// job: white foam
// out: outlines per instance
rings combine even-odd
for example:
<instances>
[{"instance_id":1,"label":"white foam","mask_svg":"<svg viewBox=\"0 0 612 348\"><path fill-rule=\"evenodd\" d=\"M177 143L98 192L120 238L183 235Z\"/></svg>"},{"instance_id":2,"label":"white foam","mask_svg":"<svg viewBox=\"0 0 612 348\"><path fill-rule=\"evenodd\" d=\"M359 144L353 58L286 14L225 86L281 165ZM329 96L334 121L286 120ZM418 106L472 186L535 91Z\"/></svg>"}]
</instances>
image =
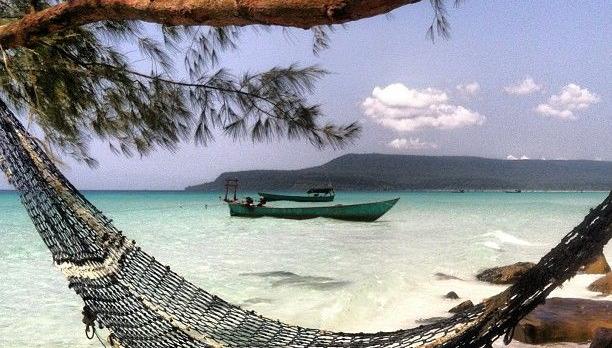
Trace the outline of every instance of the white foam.
<instances>
[{"instance_id":1,"label":"white foam","mask_svg":"<svg viewBox=\"0 0 612 348\"><path fill-rule=\"evenodd\" d=\"M480 269L523 261L536 261L582 218L582 211L602 200L604 194L554 194L557 200L568 203L550 206L550 194L525 194L534 203L526 208L519 206L506 207L504 194L482 194L465 200L453 210L436 200L443 197L458 198L453 194L406 194L383 222L371 224L351 223L320 219L302 221L266 219L233 219L228 217L226 207L212 207L217 201L216 195L134 193L129 200L122 194L103 193L93 197L111 210L118 205L125 211L116 214L117 222L150 253L196 284L233 303L243 303L250 299L263 299L259 304L245 304L247 310L292 324L336 331L361 332L391 331L422 325L419 319L450 316L449 309L468 299L475 303L503 291L506 287L477 281L474 277ZM64 278L53 270L48 261L48 252L32 228L29 219L14 196L0 195L0 205L4 206L8 196L13 204L0 215L0 266L10 270L0 284L0 332L5 333L0 340L0 346L25 347L36 345L28 333L36 330L44 340L44 347L92 348L89 342L83 340L82 331L74 329L81 323L78 294L66 290ZM259 277L244 277L241 273L284 271L307 276L332 278L351 283L347 286L330 289L317 289L289 286L272 286L274 279ZM612 296L604 297L585 288L600 275L578 275L550 296L582 297L598 300L612 300ZM159 210L142 211L142 206L156 201L160 207L183 204L185 208L161 215ZM346 193L344 203L378 199L360 194ZM202 209L188 202L197 199L210 204L203 217ZM463 280L436 278L436 272L457 276ZM461 296L457 301L443 298L451 290ZM612 243L603 252L612 261ZM537 347L513 342L512 348Z\"/></svg>"},{"instance_id":2,"label":"white foam","mask_svg":"<svg viewBox=\"0 0 612 348\"><path fill-rule=\"evenodd\" d=\"M491 241L486 241L481 244L488 248L498 251L503 251L503 249L498 243Z\"/></svg>"},{"instance_id":3,"label":"white foam","mask_svg":"<svg viewBox=\"0 0 612 348\"><path fill-rule=\"evenodd\" d=\"M483 236L489 237L493 237L497 238L500 242L507 244L519 245L524 246L533 246L534 244L530 242L523 239L521 239L515 236L504 232L500 230L495 230L495 231L483 234Z\"/></svg>"}]
</instances>

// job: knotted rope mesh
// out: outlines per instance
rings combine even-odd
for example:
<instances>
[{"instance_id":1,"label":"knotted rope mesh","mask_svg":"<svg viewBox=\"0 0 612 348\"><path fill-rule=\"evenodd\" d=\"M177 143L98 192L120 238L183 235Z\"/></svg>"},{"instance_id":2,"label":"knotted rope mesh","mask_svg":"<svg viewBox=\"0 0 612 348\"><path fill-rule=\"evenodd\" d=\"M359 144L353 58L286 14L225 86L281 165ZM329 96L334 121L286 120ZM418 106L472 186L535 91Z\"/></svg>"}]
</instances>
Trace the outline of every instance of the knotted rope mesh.
<instances>
[{"instance_id":1,"label":"knotted rope mesh","mask_svg":"<svg viewBox=\"0 0 612 348\"><path fill-rule=\"evenodd\" d=\"M19 191L21 199L38 232L51 252L54 261L68 279L69 285L84 301L85 322L110 330L109 341L114 347L417 347L487 347L500 336L510 332L520 319L542 302L552 290L574 275L580 267L601 251L612 235L612 194L596 208L532 269L505 291L468 310L438 322L411 329L376 333L344 333L304 328L269 319L231 304L199 288L157 261L124 236L108 219L67 181L33 138L24 129L5 104L0 101L0 166L13 186Z\"/></svg>"}]
</instances>

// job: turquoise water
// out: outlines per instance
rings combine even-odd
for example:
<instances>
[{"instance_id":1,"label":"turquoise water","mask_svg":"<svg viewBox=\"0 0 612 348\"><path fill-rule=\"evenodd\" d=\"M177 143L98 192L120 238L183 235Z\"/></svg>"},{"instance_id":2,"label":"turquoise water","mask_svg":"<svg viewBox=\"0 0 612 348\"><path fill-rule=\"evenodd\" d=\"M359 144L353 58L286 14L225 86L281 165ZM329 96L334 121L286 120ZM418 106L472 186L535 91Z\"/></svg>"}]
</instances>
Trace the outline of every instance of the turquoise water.
<instances>
[{"instance_id":1,"label":"turquoise water","mask_svg":"<svg viewBox=\"0 0 612 348\"><path fill-rule=\"evenodd\" d=\"M116 226L151 254L198 285L230 301L268 316L304 326L347 331L369 331L390 330L417 325L417 319L446 315L446 310L459 302L440 298L453 289L463 298L478 301L500 291L504 288L474 281L475 272L485 267L520 261L536 261L605 197L606 193L530 193L516 194L494 193L339 193L336 203L352 203L401 197L400 202L376 223L358 223L319 219L303 221L230 218L226 206L219 204L218 195L180 192L87 192L86 196L115 221ZM0 347L100 347L99 342L85 339L80 313L83 304L52 264L50 256L14 193L2 192L0 198ZM584 288L595 276L578 276L557 295L597 298ZM288 279L248 274L274 271L292 272L299 276ZM434 276L438 271L464 280L441 280ZM605 253L612 260L612 249L608 246Z\"/></svg>"}]
</instances>

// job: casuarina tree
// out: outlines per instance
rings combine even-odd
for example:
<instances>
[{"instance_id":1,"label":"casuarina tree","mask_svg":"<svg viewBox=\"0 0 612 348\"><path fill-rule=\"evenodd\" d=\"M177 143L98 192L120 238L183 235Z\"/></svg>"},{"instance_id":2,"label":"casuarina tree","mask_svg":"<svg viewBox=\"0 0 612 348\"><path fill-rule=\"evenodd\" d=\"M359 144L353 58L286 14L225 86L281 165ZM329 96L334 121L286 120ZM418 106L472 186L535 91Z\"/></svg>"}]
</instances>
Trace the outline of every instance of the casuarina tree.
<instances>
[{"instance_id":1,"label":"casuarina tree","mask_svg":"<svg viewBox=\"0 0 612 348\"><path fill-rule=\"evenodd\" d=\"M321 67L292 65L255 73L227 71L219 57L222 51L237 48L239 35L249 26L258 28L271 26L294 27L312 30L315 52L328 46L328 33L332 26L384 13L420 0L224 0L220 1L198 0L177 1L171 0L0 0L0 97L16 111L27 124L35 124L42 130L41 143L49 150L57 149L90 165L96 163L87 150L89 142L96 138L106 141L113 151L127 155L147 153L158 147L173 149L183 140L204 144L212 140L216 130L233 137L249 137L255 141L279 137L305 139L316 146L341 147L360 133L358 123L340 125L324 122L321 107L306 100L316 84L327 72ZM443 0L430 0L433 10L433 23L428 32L432 36L448 36L448 28ZM125 53L127 47L136 47L151 65L146 71L135 66Z\"/></svg>"}]
</instances>

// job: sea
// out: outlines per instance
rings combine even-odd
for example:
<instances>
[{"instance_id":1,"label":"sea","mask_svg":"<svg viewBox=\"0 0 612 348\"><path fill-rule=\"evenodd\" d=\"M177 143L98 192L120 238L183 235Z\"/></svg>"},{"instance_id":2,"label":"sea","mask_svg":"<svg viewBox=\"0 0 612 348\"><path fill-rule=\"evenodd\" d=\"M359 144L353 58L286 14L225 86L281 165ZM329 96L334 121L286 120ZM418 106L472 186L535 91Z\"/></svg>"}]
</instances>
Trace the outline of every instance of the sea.
<instances>
[{"instance_id":1,"label":"sea","mask_svg":"<svg viewBox=\"0 0 612 348\"><path fill-rule=\"evenodd\" d=\"M307 327L354 332L377 332L417 326L426 318L449 316L448 309L467 299L478 302L506 288L477 281L475 276L481 269L522 261L536 262L582 219L587 212L606 198L607 192L527 192L516 194L497 192L410 192L338 193L335 204L367 202L400 197L398 204L378 221L371 223L335 221L324 218L300 221L265 218L254 219L230 217L227 206L221 203L218 194L187 192L85 192L86 197L113 219L116 226L153 256L200 287L229 301L268 317ZM81 314L82 302L52 263L51 257L14 192L0 192L0 347L101 347L99 341L85 338ZM611 300L585 289L598 275L579 275L554 292L553 296ZM454 290L462 299L450 300L442 297ZM298 206L304 203L274 202L274 206ZM612 262L612 246L606 246L605 254ZM439 277L439 273L458 278Z\"/></svg>"}]
</instances>

